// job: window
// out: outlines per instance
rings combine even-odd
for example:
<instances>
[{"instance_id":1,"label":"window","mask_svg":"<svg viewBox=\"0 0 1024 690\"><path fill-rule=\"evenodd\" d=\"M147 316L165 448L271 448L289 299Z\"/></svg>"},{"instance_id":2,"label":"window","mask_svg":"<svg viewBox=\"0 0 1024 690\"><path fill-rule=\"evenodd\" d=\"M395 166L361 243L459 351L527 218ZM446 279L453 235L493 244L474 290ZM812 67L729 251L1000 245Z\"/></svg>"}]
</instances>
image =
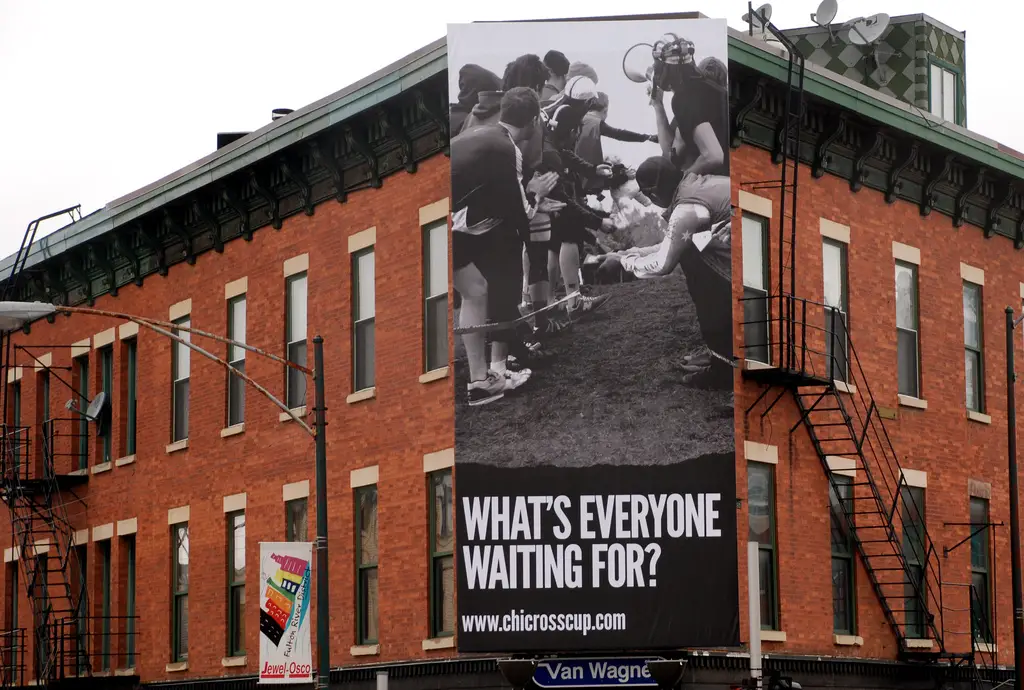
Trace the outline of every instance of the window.
<instances>
[{"instance_id":1,"label":"window","mask_svg":"<svg viewBox=\"0 0 1024 690\"><path fill-rule=\"evenodd\" d=\"M455 616L454 600L455 576L453 557L454 531L454 510L452 480L452 471L448 469L429 474L430 496L430 546L431 558L429 578L430 582L430 603L431 637L449 636L454 634Z\"/></svg>"},{"instance_id":2,"label":"window","mask_svg":"<svg viewBox=\"0 0 1024 690\"><path fill-rule=\"evenodd\" d=\"M175 662L186 661L188 657L188 602L189 580L189 527L187 522L172 526L172 603L171 660Z\"/></svg>"},{"instance_id":3,"label":"window","mask_svg":"<svg viewBox=\"0 0 1024 690\"><path fill-rule=\"evenodd\" d=\"M971 557L971 611L973 638L976 643L993 643L990 573L991 556L989 534L989 503L986 499L971 497L970 504L971 537L970 541Z\"/></svg>"},{"instance_id":4,"label":"window","mask_svg":"<svg viewBox=\"0 0 1024 690\"><path fill-rule=\"evenodd\" d=\"M111 634L111 618L112 614L111 607L111 540L98 541L101 563L101 670L106 671L110 670Z\"/></svg>"},{"instance_id":5,"label":"window","mask_svg":"<svg viewBox=\"0 0 1024 690\"><path fill-rule=\"evenodd\" d=\"M306 272L287 277L286 284L286 349L288 361L304 366L307 362L307 299L308 285ZM286 371L286 403L291 409L306 406L306 380L303 372L287 366Z\"/></svg>"},{"instance_id":6,"label":"window","mask_svg":"<svg viewBox=\"0 0 1024 690\"><path fill-rule=\"evenodd\" d=\"M49 421L50 417L50 406L51 402L50 393L50 373L48 369L44 369L39 375L40 396L39 409L39 418L41 421L41 432L39 447L37 451L37 457L45 458L52 457L53 452L52 439L52 425Z\"/></svg>"},{"instance_id":7,"label":"window","mask_svg":"<svg viewBox=\"0 0 1024 690\"><path fill-rule=\"evenodd\" d=\"M129 535L122 538L122 547L124 555L125 572L124 585L124 600L125 632L126 636L125 645L125 658L123 668L135 668L136 640L136 550L135 535Z\"/></svg>"},{"instance_id":8,"label":"window","mask_svg":"<svg viewBox=\"0 0 1024 690\"><path fill-rule=\"evenodd\" d=\"M375 276L374 251L372 248L353 255L353 333L354 390L359 391L375 386ZM447 358L447 345L445 357Z\"/></svg>"},{"instance_id":9,"label":"window","mask_svg":"<svg viewBox=\"0 0 1024 690\"><path fill-rule=\"evenodd\" d=\"M230 427L244 422L245 380L229 371L227 385L227 421L226 426ZM241 343L245 343L247 330L246 322L247 308L246 296L244 294L233 298L227 302L228 318L228 338ZM229 343L228 348L228 362L234 370L244 374L246 349Z\"/></svg>"},{"instance_id":10,"label":"window","mask_svg":"<svg viewBox=\"0 0 1024 690\"><path fill-rule=\"evenodd\" d=\"M919 350L918 270L916 265L897 261L895 268L896 285L898 388L900 394L920 399Z\"/></svg>"},{"instance_id":11,"label":"window","mask_svg":"<svg viewBox=\"0 0 1024 690\"><path fill-rule=\"evenodd\" d=\"M132 338L125 341L124 350L127 370L126 375L127 391L125 407L125 428L124 433L125 455L130 456L136 453L137 405L137 396L138 348L137 339Z\"/></svg>"},{"instance_id":12,"label":"window","mask_svg":"<svg viewBox=\"0 0 1024 690\"><path fill-rule=\"evenodd\" d=\"M984 412L984 377L982 307L982 289L980 285L963 282L963 297L966 391L966 404L969 411Z\"/></svg>"},{"instance_id":13,"label":"window","mask_svg":"<svg viewBox=\"0 0 1024 690\"><path fill-rule=\"evenodd\" d=\"M848 293L847 270L847 248L845 244L829 239L823 239L824 300L827 307L825 317L826 349L827 365L832 372L831 379L846 383L848 374Z\"/></svg>"},{"instance_id":14,"label":"window","mask_svg":"<svg viewBox=\"0 0 1024 690\"><path fill-rule=\"evenodd\" d=\"M957 113L957 104L958 74L953 71L933 62L930 64L929 81L930 109L931 113L954 123L958 122Z\"/></svg>"},{"instance_id":15,"label":"window","mask_svg":"<svg viewBox=\"0 0 1024 690\"><path fill-rule=\"evenodd\" d=\"M925 563L926 555L924 538L925 532L925 493L923 488L903 486L901 492L902 550L908 566L908 576L905 585L905 624L907 638L923 638L927 637L926 624L927 614L925 580Z\"/></svg>"},{"instance_id":16,"label":"window","mask_svg":"<svg viewBox=\"0 0 1024 690\"><path fill-rule=\"evenodd\" d=\"M52 602L48 602L48 583L47 578L49 558L47 553L35 555L36 563L36 572L40 574L34 585L30 585L30 598L44 603L40 606L34 607L35 656L36 666L36 679L44 678L46 673L50 654L49 650L51 642L54 636L49 626L54 624L45 610L52 607Z\"/></svg>"},{"instance_id":17,"label":"window","mask_svg":"<svg viewBox=\"0 0 1024 690\"><path fill-rule=\"evenodd\" d=\"M78 459L77 469L86 469L88 465L89 436L88 431L88 420L84 413L90 401L88 384L89 376L89 360L87 354L74 359L74 367L77 378L77 394L76 407L81 411L77 414L78 419L77 430Z\"/></svg>"},{"instance_id":18,"label":"window","mask_svg":"<svg viewBox=\"0 0 1024 690\"><path fill-rule=\"evenodd\" d=\"M19 580L19 570L20 564L16 561L6 563L6 584L7 588L6 597L6 618L8 630L15 630L18 628Z\"/></svg>"},{"instance_id":19,"label":"window","mask_svg":"<svg viewBox=\"0 0 1024 690\"><path fill-rule=\"evenodd\" d=\"M228 537L228 656L241 656L245 654L245 578L246 564L245 541L245 511L227 513Z\"/></svg>"},{"instance_id":20,"label":"window","mask_svg":"<svg viewBox=\"0 0 1024 690\"><path fill-rule=\"evenodd\" d=\"M172 416L172 442L188 439L189 417L190 359L190 349L184 342L190 342L190 332L179 330L175 333L183 342L174 341L173 345L172 370ZM190 317L185 317L174 322L178 326L190 329Z\"/></svg>"},{"instance_id":21,"label":"window","mask_svg":"<svg viewBox=\"0 0 1024 690\"><path fill-rule=\"evenodd\" d=\"M425 371L432 371L448 366L448 229L447 220L443 219L424 227L424 290L425 308L424 315L425 361Z\"/></svg>"},{"instance_id":22,"label":"window","mask_svg":"<svg viewBox=\"0 0 1024 690\"><path fill-rule=\"evenodd\" d=\"M304 497L285 502L286 534L286 541L291 542L303 542L308 541L308 499Z\"/></svg>"},{"instance_id":23,"label":"window","mask_svg":"<svg viewBox=\"0 0 1024 690\"><path fill-rule=\"evenodd\" d=\"M853 509L853 493L852 478L844 475L833 474L830 486L830 507L832 571L833 620L835 633L851 635L855 633L854 547L850 525Z\"/></svg>"},{"instance_id":24,"label":"window","mask_svg":"<svg viewBox=\"0 0 1024 690\"><path fill-rule=\"evenodd\" d=\"M106 393L108 404L112 404L113 384L113 349L111 345L100 349L101 379L102 392ZM102 446L102 462L111 462L113 450L112 447L112 431L108 423L101 438Z\"/></svg>"},{"instance_id":25,"label":"window","mask_svg":"<svg viewBox=\"0 0 1024 690\"><path fill-rule=\"evenodd\" d=\"M748 541L756 541L759 545L759 576L760 582L761 628L767 630L778 630L780 622L778 601L775 524L774 465L761 463L748 463Z\"/></svg>"},{"instance_id":26,"label":"window","mask_svg":"<svg viewBox=\"0 0 1024 690\"><path fill-rule=\"evenodd\" d=\"M356 508L356 520L357 596L357 636L358 644L375 644L378 638L378 587L377 564L378 560L377 497L377 486L368 486L357 489L355 498Z\"/></svg>"},{"instance_id":27,"label":"window","mask_svg":"<svg viewBox=\"0 0 1024 690\"><path fill-rule=\"evenodd\" d=\"M88 615L89 607L88 584L88 556L87 545L83 544L75 547L74 551L77 561L79 590L77 594L77 600L75 616L77 633L80 639L88 639ZM76 663L78 673L83 673L87 667L88 657L88 650L86 645L80 645L77 650Z\"/></svg>"},{"instance_id":28,"label":"window","mask_svg":"<svg viewBox=\"0 0 1024 690\"><path fill-rule=\"evenodd\" d=\"M11 450L13 458L14 469L16 473L20 474L22 460L27 461L23 447L27 440L26 432L21 428L22 406L21 385L19 380L10 385L11 407L11 429L8 433L8 441L11 445Z\"/></svg>"},{"instance_id":29,"label":"window","mask_svg":"<svg viewBox=\"0 0 1024 690\"><path fill-rule=\"evenodd\" d=\"M768 222L765 218L747 213L742 215L742 259L744 294L744 358L769 364L768 287L769 276L768 255Z\"/></svg>"}]
</instances>

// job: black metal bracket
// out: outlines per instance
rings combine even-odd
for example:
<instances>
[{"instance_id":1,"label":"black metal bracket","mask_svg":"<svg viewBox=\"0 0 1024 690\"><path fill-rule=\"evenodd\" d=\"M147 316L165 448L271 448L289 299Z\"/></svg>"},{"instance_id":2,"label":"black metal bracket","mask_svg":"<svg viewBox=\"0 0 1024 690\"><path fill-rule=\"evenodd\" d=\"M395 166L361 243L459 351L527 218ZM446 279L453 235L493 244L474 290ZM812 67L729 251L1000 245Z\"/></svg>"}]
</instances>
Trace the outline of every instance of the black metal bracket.
<instances>
[{"instance_id":1,"label":"black metal bracket","mask_svg":"<svg viewBox=\"0 0 1024 690\"><path fill-rule=\"evenodd\" d=\"M314 140L309 144L316 163L327 171L331 178L335 193L335 199L340 203L345 203L347 196L344 185L344 178L342 170L337 160L333 154L330 142L323 140Z\"/></svg>"},{"instance_id":2,"label":"black metal bracket","mask_svg":"<svg viewBox=\"0 0 1024 690\"><path fill-rule=\"evenodd\" d=\"M835 120L835 125L832 130L825 134L823 133L815 147L814 159L812 163L811 170L812 177L816 178L820 178L825 174L827 164L831 161L831 157L828 152L829 148L842 136L845 131L847 122L847 117L845 113L840 113Z\"/></svg>"},{"instance_id":3,"label":"black metal bracket","mask_svg":"<svg viewBox=\"0 0 1024 690\"><path fill-rule=\"evenodd\" d=\"M1000 211L1008 204L1015 193L1014 187L1008 179L1004 179L999 185L999 190L998 195L995 199L991 200L987 215L984 231L984 235L987 239L993 237L997 229L1001 224L1001 220L999 216Z\"/></svg>"},{"instance_id":4,"label":"black metal bracket","mask_svg":"<svg viewBox=\"0 0 1024 690\"><path fill-rule=\"evenodd\" d=\"M112 262L109 257L109 248L107 244L100 242L94 242L87 245L94 262L101 270L107 279L109 284L108 290L112 296L116 297L118 293L115 270Z\"/></svg>"},{"instance_id":5,"label":"black metal bracket","mask_svg":"<svg viewBox=\"0 0 1024 690\"><path fill-rule=\"evenodd\" d=\"M423 91L417 88L413 93L418 110L425 115L438 127L440 134L440 143L444 144L444 154L450 157L450 121L447 113L442 110L434 108L428 101Z\"/></svg>"},{"instance_id":6,"label":"black metal bracket","mask_svg":"<svg viewBox=\"0 0 1024 690\"><path fill-rule=\"evenodd\" d=\"M221 225L214 213L208 210L198 196L193 201L192 207L197 218L210 227L211 234L214 246L214 250L218 253L223 253L224 249L224 242L221 233Z\"/></svg>"},{"instance_id":7,"label":"black metal bracket","mask_svg":"<svg viewBox=\"0 0 1024 690\"><path fill-rule=\"evenodd\" d=\"M871 130L868 135L871 140L869 144L862 148L854 162L850 180L850 188L852 192L857 192L861 189L866 178L866 165L868 160L877 153L882 146L884 139L881 128Z\"/></svg>"},{"instance_id":8,"label":"black metal bracket","mask_svg":"<svg viewBox=\"0 0 1024 690\"><path fill-rule=\"evenodd\" d=\"M149 232L144 225L140 224L137 231L140 238L155 255L158 262L159 274L165 278L168 274L168 266L165 249L162 243L157 237Z\"/></svg>"},{"instance_id":9,"label":"black metal bracket","mask_svg":"<svg viewBox=\"0 0 1024 690\"><path fill-rule=\"evenodd\" d=\"M282 222L280 217L279 200L272 193L269 188L265 187L260 180L255 168L249 169L249 181L251 186L258 196L262 198L269 206L267 214L271 221L272 227L276 230L280 230L282 226Z\"/></svg>"},{"instance_id":10,"label":"black metal bracket","mask_svg":"<svg viewBox=\"0 0 1024 690\"><path fill-rule=\"evenodd\" d=\"M968 200L969 196L977 192L983 184L986 171L984 167L977 167L973 180L970 185L962 187L955 200L955 207L953 217L953 224L955 228L962 227L968 204Z\"/></svg>"},{"instance_id":11,"label":"black metal bracket","mask_svg":"<svg viewBox=\"0 0 1024 690\"><path fill-rule=\"evenodd\" d=\"M399 144L402 156L402 163L409 174L416 173L417 165L414 155L412 142L401 121L401 113L380 106L376 114L385 134Z\"/></svg>"},{"instance_id":12,"label":"black metal bracket","mask_svg":"<svg viewBox=\"0 0 1024 690\"><path fill-rule=\"evenodd\" d=\"M940 167L933 167L931 175L922 191L922 195L920 203L920 214L923 216L928 216L934 208L935 198L935 189L939 183L948 180L949 173L956 158L955 154L951 153L946 153L942 158L942 162ZM935 160L933 157L932 161L934 164Z\"/></svg>"},{"instance_id":13,"label":"black metal bracket","mask_svg":"<svg viewBox=\"0 0 1024 690\"><path fill-rule=\"evenodd\" d=\"M382 185L382 181L379 170L379 163L375 153L367 140L351 126L348 124L343 124L343 131L346 142L350 149L357 153L369 167L369 182L371 187L378 190Z\"/></svg>"},{"instance_id":14,"label":"black metal bracket","mask_svg":"<svg viewBox=\"0 0 1024 690\"><path fill-rule=\"evenodd\" d=\"M183 253L186 260L189 265L195 265L196 261L196 257L193 246L193 239L186 229L171 213L167 208L164 208L162 215L163 222L168 231L174 234L180 239L183 245Z\"/></svg>"},{"instance_id":15,"label":"black metal bracket","mask_svg":"<svg viewBox=\"0 0 1024 690\"><path fill-rule=\"evenodd\" d=\"M749 115L758 105L762 101L764 93L765 83L763 78L758 78L755 82L753 93L748 101L738 108L733 122L733 126L730 141L730 146L735 149L741 145L746 120Z\"/></svg>"},{"instance_id":16,"label":"black metal bracket","mask_svg":"<svg viewBox=\"0 0 1024 690\"><path fill-rule=\"evenodd\" d=\"M235 212L239 217L240 221L240 233L246 241L251 241L252 237L252 230L249 218L249 212L232 188L227 185L221 186L221 197Z\"/></svg>"},{"instance_id":17,"label":"black metal bracket","mask_svg":"<svg viewBox=\"0 0 1024 690\"><path fill-rule=\"evenodd\" d=\"M82 284L85 289L88 306L95 305L95 299L93 295L91 282L82 262L82 258L78 252L70 251L66 256L66 260L68 268L74 278Z\"/></svg>"},{"instance_id":18,"label":"black metal bracket","mask_svg":"<svg viewBox=\"0 0 1024 690\"><path fill-rule=\"evenodd\" d=\"M920 147L919 142L913 140L906 148L906 155L892 167L888 176L888 182L885 194L885 201L889 204L894 203L897 198L897 194L902 187L902 182L901 177L906 168L910 166L917 158Z\"/></svg>"},{"instance_id":19,"label":"black metal bracket","mask_svg":"<svg viewBox=\"0 0 1024 690\"><path fill-rule=\"evenodd\" d=\"M292 163L286 156L282 156L279 161L283 174L293 183L297 186L300 192L302 204L306 215L310 216L314 215L315 210L312 198L312 189L308 180L302 172L300 164Z\"/></svg>"},{"instance_id":20,"label":"black metal bracket","mask_svg":"<svg viewBox=\"0 0 1024 690\"><path fill-rule=\"evenodd\" d=\"M141 271L141 260L138 254L132 246L131 235L133 228L129 227L119 229L114 233L113 242L116 250L129 261L132 268L134 282L136 286L142 287L143 283L143 277Z\"/></svg>"}]
</instances>

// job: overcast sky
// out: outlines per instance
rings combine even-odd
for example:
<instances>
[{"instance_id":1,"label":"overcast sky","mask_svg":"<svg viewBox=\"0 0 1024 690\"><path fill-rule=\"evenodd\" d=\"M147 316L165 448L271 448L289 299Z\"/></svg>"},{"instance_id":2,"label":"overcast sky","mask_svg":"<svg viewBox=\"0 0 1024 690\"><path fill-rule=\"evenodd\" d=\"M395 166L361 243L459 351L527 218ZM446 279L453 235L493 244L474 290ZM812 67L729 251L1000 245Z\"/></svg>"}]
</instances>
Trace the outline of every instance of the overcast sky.
<instances>
[{"instance_id":1,"label":"overcast sky","mask_svg":"<svg viewBox=\"0 0 1024 690\"><path fill-rule=\"evenodd\" d=\"M40 215L79 203L86 214L213 151L218 131L251 131L269 122L273 107L298 108L332 93L444 35L448 22L564 17L571 13L620 14L641 9L634 4L604 0L577 3L531 0L503 3L458 0L400 5L329 0L220 0L130 1L102 0L0 0L0 257L15 252L28 222ZM968 35L968 116L971 129L1023 151L1024 135L1016 122L1024 96L1010 85L1012 45L1020 38L1014 21L997 17L1010 9L1006 0L840 0L837 21L884 11L893 16L923 12ZM742 0L644 0L644 13L692 10L727 19L730 27L747 29L741 18L748 4ZM779 0L772 19L781 29L808 25L818 0ZM64 223L53 222L42 229L50 232Z\"/></svg>"}]
</instances>

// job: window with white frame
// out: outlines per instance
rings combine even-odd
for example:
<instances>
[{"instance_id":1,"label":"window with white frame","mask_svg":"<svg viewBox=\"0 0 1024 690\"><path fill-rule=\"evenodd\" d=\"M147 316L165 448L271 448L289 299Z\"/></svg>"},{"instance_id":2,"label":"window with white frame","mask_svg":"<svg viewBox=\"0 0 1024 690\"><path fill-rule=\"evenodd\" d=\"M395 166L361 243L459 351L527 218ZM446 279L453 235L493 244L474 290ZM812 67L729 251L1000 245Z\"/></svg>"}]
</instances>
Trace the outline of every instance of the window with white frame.
<instances>
[{"instance_id":1,"label":"window with white frame","mask_svg":"<svg viewBox=\"0 0 1024 690\"><path fill-rule=\"evenodd\" d=\"M913 264L897 261L895 267L896 291L897 352L898 374L898 393L920 399L919 311L918 302L918 268Z\"/></svg>"},{"instance_id":2,"label":"window with white frame","mask_svg":"<svg viewBox=\"0 0 1024 690\"><path fill-rule=\"evenodd\" d=\"M963 298L966 400L967 409L976 412L984 412L984 368L982 322L982 286L968 281L963 281Z\"/></svg>"},{"instance_id":3,"label":"window with white frame","mask_svg":"<svg viewBox=\"0 0 1024 690\"><path fill-rule=\"evenodd\" d=\"M744 212L742 216L742 260L744 296L744 355L746 359L769 364L768 289L769 274L768 261L768 218Z\"/></svg>"},{"instance_id":4,"label":"window with white frame","mask_svg":"<svg viewBox=\"0 0 1024 690\"><path fill-rule=\"evenodd\" d=\"M954 123L958 122L957 118L958 74L953 71L933 62L930 66L929 79L930 110L932 114Z\"/></svg>"}]
</instances>

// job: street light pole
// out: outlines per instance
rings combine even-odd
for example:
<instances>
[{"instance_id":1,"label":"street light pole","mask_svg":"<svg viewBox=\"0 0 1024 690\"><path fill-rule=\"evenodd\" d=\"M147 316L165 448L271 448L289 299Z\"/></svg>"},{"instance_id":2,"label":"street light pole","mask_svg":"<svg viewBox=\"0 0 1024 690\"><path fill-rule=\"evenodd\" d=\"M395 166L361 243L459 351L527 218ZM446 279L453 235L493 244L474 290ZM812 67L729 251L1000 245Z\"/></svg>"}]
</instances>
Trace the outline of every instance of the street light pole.
<instances>
[{"instance_id":1,"label":"street light pole","mask_svg":"<svg viewBox=\"0 0 1024 690\"><path fill-rule=\"evenodd\" d=\"M1022 593L1018 479L1016 443L1015 382L1014 359L1014 330L1016 325L1013 308L1006 306L1007 387L1007 409L1010 516L1011 565L1013 610L1014 656L1014 690L1024 690L1024 610L1024 597Z\"/></svg>"},{"instance_id":2,"label":"street light pole","mask_svg":"<svg viewBox=\"0 0 1024 690\"><path fill-rule=\"evenodd\" d=\"M316 687L325 690L329 687L330 660L329 625L330 621L329 570L328 565L327 512L326 414L323 350L323 338L317 334L313 340L314 357L315 431L316 534L317 614L317 649L318 669Z\"/></svg>"}]
</instances>

